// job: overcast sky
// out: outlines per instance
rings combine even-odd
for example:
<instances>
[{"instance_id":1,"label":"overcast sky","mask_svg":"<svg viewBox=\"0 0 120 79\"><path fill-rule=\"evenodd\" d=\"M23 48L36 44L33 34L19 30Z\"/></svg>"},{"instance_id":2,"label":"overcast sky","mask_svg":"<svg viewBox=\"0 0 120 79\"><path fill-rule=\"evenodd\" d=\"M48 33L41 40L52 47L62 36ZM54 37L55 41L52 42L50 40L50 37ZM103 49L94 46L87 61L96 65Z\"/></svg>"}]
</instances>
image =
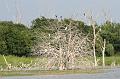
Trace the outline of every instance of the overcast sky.
<instances>
[{"instance_id":1,"label":"overcast sky","mask_svg":"<svg viewBox=\"0 0 120 79\"><path fill-rule=\"evenodd\" d=\"M16 15L18 15L22 17L21 19L22 23L26 24L30 24L32 20L36 18L37 17L43 16L50 17L54 18L54 15L62 16L68 18L75 18L86 21L85 20L85 17L83 16L84 12L92 12L94 16L98 16L97 18L99 22L102 21L100 22L104 21L100 19L104 19L104 15L102 14L106 13L110 19L111 17L113 21L120 22L120 0L0 0L0 20L10 20L15 21L16 19Z\"/></svg>"}]
</instances>

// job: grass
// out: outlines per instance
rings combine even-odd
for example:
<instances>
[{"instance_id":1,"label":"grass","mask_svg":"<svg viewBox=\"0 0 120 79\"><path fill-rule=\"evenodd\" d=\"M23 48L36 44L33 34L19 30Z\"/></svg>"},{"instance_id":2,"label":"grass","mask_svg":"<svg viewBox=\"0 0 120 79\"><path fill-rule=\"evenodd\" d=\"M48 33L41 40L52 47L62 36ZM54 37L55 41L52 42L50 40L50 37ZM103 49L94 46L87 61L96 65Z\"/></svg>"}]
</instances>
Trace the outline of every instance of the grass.
<instances>
[{"instance_id":1,"label":"grass","mask_svg":"<svg viewBox=\"0 0 120 79\"><path fill-rule=\"evenodd\" d=\"M0 76L25 76L40 75L57 75L70 74L74 74L89 73L87 74L91 73L90 74L94 73L99 72L100 69L96 69L90 70L91 69L87 70L81 70L77 69L79 70L67 70L61 71L57 70L45 71L36 70L24 71L0 71ZM35 60L37 58L33 57L23 57L9 56L5 56L6 59L8 63L12 64L13 65L18 65L18 63L23 62L21 63L29 64L30 62ZM110 66L112 62L114 62L115 60L116 65L120 64L120 56L115 56L113 57L105 57L105 60L106 66ZM4 67L2 68L6 67L6 64L2 55L0 55L0 67ZM102 57L97 58L100 59L99 64L100 65L102 65ZM43 60L40 61L43 62Z\"/></svg>"},{"instance_id":2,"label":"grass","mask_svg":"<svg viewBox=\"0 0 120 79\"><path fill-rule=\"evenodd\" d=\"M33 74L25 72L24 70L24 72L22 71L23 72L19 71L0 71L0 76L32 76Z\"/></svg>"},{"instance_id":3,"label":"grass","mask_svg":"<svg viewBox=\"0 0 120 79\"><path fill-rule=\"evenodd\" d=\"M37 58L33 57L23 57L9 56L5 56L6 59L8 63L14 65L15 66L19 64L17 63L23 62L21 63L28 64L32 62L30 61L33 61ZM105 57L105 62L107 66L111 65L114 61L116 65L120 65L120 56L113 56L111 57ZM6 64L2 55L0 55L0 68L3 67L3 68L6 67ZM102 65L102 57L98 57L99 60L100 58L99 65ZM43 60L40 61L43 62Z\"/></svg>"},{"instance_id":4,"label":"grass","mask_svg":"<svg viewBox=\"0 0 120 79\"><path fill-rule=\"evenodd\" d=\"M26 71L2 71L0 72L0 76L31 76L38 75L36 76L43 75L58 75L71 74L81 74L85 73L90 74L98 73L99 71L95 69L93 70L65 70L61 71L57 70L43 71L36 70Z\"/></svg>"},{"instance_id":5,"label":"grass","mask_svg":"<svg viewBox=\"0 0 120 79\"><path fill-rule=\"evenodd\" d=\"M35 59L30 57L25 58L27 57L23 57L9 56L5 56L6 59L8 63L14 65L14 66L19 65L17 64L21 62L27 64L28 64ZM0 67L1 67L5 68L6 66L6 64L4 59L2 55L0 55Z\"/></svg>"},{"instance_id":6,"label":"grass","mask_svg":"<svg viewBox=\"0 0 120 79\"><path fill-rule=\"evenodd\" d=\"M120 56L114 56L110 57L105 57L105 64L108 66L110 66L114 61L116 65L120 65ZM100 65L102 65L102 57L97 58L100 59L99 64Z\"/></svg>"},{"instance_id":7,"label":"grass","mask_svg":"<svg viewBox=\"0 0 120 79\"><path fill-rule=\"evenodd\" d=\"M57 70L44 71L38 70L30 70L28 71L0 71L0 76L25 76L40 75L58 75L69 74L73 74L88 73L95 73L98 71L96 70L65 70L61 71ZM11 56L5 56L6 59L9 64L16 65L21 62L26 63L26 64L31 62L32 61L33 61L37 58L29 57L25 58L27 57L21 57ZM0 55L0 66L5 67L6 67L6 64L2 55ZM43 60L40 61L43 62Z\"/></svg>"},{"instance_id":8,"label":"grass","mask_svg":"<svg viewBox=\"0 0 120 79\"><path fill-rule=\"evenodd\" d=\"M35 58L31 57L23 57L9 56L5 56L6 59L8 63L14 65L18 65L18 63L23 62L21 63L27 64L31 63L30 62L35 60ZM111 57L105 57L105 62L107 66L111 65L114 61L116 65L120 65L120 56L113 56ZM2 55L0 55L0 69L2 67L6 67L6 64ZM99 60L100 58L99 65L102 65L102 57L98 57ZM42 61L41 60L41 62L42 62Z\"/></svg>"}]
</instances>

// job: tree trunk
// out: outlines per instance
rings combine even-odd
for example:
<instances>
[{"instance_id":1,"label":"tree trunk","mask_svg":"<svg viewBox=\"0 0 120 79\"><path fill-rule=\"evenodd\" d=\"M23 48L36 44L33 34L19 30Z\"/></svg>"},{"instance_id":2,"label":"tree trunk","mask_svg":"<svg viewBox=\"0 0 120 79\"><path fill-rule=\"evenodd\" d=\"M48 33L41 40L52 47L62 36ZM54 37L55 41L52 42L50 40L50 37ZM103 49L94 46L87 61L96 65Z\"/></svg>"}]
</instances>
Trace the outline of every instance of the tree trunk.
<instances>
[{"instance_id":1,"label":"tree trunk","mask_svg":"<svg viewBox=\"0 0 120 79\"><path fill-rule=\"evenodd\" d=\"M93 42L93 46L94 58L94 65L97 66L97 62L95 49L96 41L96 36L95 32L96 34L95 28L95 24L91 25L93 26L93 36L94 34Z\"/></svg>"},{"instance_id":2,"label":"tree trunk","mask_svg":"<svg viewBox=\"0 0 120 79\"><path fill-rule=\"evenodd\" d=\"M105 50L106 44L106 40L104 38L104 44L102 53L103 59L102 65L104 69L105 66Z\"/></svg>"}]
</instances>

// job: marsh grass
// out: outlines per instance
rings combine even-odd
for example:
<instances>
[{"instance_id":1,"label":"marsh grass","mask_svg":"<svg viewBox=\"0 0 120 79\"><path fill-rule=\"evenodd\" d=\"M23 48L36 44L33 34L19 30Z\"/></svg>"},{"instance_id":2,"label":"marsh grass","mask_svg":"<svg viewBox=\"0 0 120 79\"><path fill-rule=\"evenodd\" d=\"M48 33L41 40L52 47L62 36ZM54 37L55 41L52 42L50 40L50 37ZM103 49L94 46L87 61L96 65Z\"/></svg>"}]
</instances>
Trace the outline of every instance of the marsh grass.
<instances>
[{"instance_id":1,"label":"marsh grass","mask_svg":"<svg viewBox=\"0 0 120 79\"><path fill-rule=\"evenodd\" d=\"M60 70L62 71L58 70L20 70L14 71L16 70L8 71L0 71L0 76L26 76L41 75L57 75L72 74L84 74L82 73L92 74L96 73L101 72L102 69L100 68L94 68L92 69L82 69L68 70ZM32 60L33 62L37 59L34 57L21 57L9 56L5 56L8 62L9 63L17 66L19 64L17 63L23 62L21 63L29 64ZM111 65L111 63L115 61L116 65L119 65L120 63L120 57L118 56L114 56L116 57L105 57L106 67ZM0 67L5 68L6 66L5 62L3 58L4 57L0 55ZM102 59L101 57L97 58L100 59L99 63L99 67L101 65L102 67ZM43 60L43 58L38 58L40 59L39 61L44 62L47 61L47 59L44 59L44 61Z\"/></svg>"},{"instance_id":2,"label":"marsh grass","mask_svg":"<svg viewBox=\"0 0 120 79\"><path fill-rule=\"evenodd\" d=\"M0 72L0 76L33 76L38 75L36 76L43 75L61 75L74 74L85 74L83 73L88 74L93 74L98 73L101 71L97 69L92 69L94 70L61 70L63 71L57 70L43 71L38 70L24 71L2 71Z\"/></svg>"},{"instance_id":3,"label":"marsh grass","mask_svg":"<svg viewBox=\"0 0 120 79\"><path fill-rule=\"evenodd\" d=\"M112 63L114 63L118 66L120 66L120 56L114 56L110 57L105 57L105 62L106 66L111 66ZM101 67L102 63L102 57L97 58L100 59L99 64Z\"/></svg>"},{"instance_id":4,"label":"marsh grass","mask_svg":"<svg viewBox=\"0 0 120 79\"><path fill-rule=\"evenodd\" d=\"M8 63L14 65L14 66L18 66L19 63L23 63L27 64L32 63L30 62L35 60L35 58L29 57L23 57L9 56L5 56L6 59ZM0 55L0 68L5 68L7 66L4 59L2 55Z\"/></svg>"},{"instance_id":5,"label":"marsh grass","mask_svg":"<svg viewBox=\"0 0 120 79\"><path fill-rule=\"evenodd\" d=\"M32 62L30 61L35 62L36 61L37 64L38 61L35 60L38 59L35 57L23 57L9 56L5 56L8 63L13 65L16 66L20 63L28 64ZM120 65L120 56L113 56L111 57L105 57L105 60L106 66L110 66L114 61L116 65ZM2 55L0 55L0 69L3 68L5 68L7 66ZM99 61L99 66L102 66L102 57L98 57L97 59L101 59ZM43 58L40 57L39 59L38 57L40 63L41 61L42 63L47 61L45 58L43 62Z\"/></svg>"}]
</instances>

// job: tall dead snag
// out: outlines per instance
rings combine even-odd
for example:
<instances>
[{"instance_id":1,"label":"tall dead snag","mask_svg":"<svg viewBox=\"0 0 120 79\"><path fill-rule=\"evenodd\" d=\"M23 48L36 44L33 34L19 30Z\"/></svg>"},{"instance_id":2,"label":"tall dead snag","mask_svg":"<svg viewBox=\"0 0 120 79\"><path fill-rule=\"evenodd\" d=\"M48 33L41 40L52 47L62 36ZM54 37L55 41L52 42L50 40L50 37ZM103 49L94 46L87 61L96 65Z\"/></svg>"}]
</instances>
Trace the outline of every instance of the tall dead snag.
<instances>
[{"instance_id":1,"label":"tall dead snag","mask_svg":"<svg viewBox=\"0 0 120 79\"><path fill-rule=\"evenodd\" d=\"M100 36L99 32L101 31L101 28L100 28L96 35L97 37L96 42L97 40L97 49L99 46L100 52L101 50L102 60L102 65L104 69L105 66L105 53L106 43L106 39L102 40L104 39Z\"/></svg>"},{"instance_id":2,"label":"tall dead snag","mask_svg":"<svg viewBox=\"0 0 120 79\"><path fill-rule=\"evenodd\" d=\"M58 24L57 22L57 29L55 33L50 35L49 34L50 38L48 41L44 41L44 42L39 44L38 42L38 46L36 45L40 50L36 50L39 51L41 51L42 49L43 53L42 52L44 58L45 56L47 59L46 64L44 64L45 66L45 70L56 69L62 70L71 69L84 68L91 67L89 68L93 67L93 63L91 57L92 59L92 52L93 52L91 48L91 42L88 38L88 35L86 35L79 31L77 27L75 26L77 25L74 25L72 20L70 19L68 24L64 23L61 21L60 20ZM35 49L37 49L36 47Z\"/></svg>"},{"instance_id":3,"label":"tall dead snag","mask_svg":"<svg viewBox=\"0 0 120 79\"><path fill-rule=\"evenodd\" d=\"M96 20L95 22L92 16L93 15L86 14L83 15L87 17L86 18L90 21L90 25L92 26L93 30L93 48L94 60L94 66L95 66L99 65L97 64L96 51L95 47L96 45Z\"/></svg>"},{"instance_id":4,"label":"tall dead snag","mask_svg":"<svg viewBox=\"0 0 120 79\"><path fill-rule=\"evenodd\" d=\"M102 63L104 69L105 66L105 52L106 44L106 40L104 38L104 43L102 48L103 48L102 52L103 62Z\"/></svg>"},{"instance_id":5,"label":"tall dead snag","mask_svg":"<svg viewBox=\"0 0 120 79\"><path fill-rule=\"evenodd\" d=\"M97 62L96 55L95 49L96 51L95 47L96 43L96 30L95 32L96 28L94 23L92 23L93 31L94 38L93 39L93 45L94 57L95 66L97 66Z\"/></svg>"},{"instance_id":6,"label":"tall dead snag","mask_svg":"<svg viewBox=\"0 0 120 79\"><path fill-rule=\"evenodd\" d=\"M17 2L18 1L15 2L16 8L16 22L17 24L21 23L22 15L21 14L20 7L16 6L18 5Z\"/></svg>"}]
</instances>

